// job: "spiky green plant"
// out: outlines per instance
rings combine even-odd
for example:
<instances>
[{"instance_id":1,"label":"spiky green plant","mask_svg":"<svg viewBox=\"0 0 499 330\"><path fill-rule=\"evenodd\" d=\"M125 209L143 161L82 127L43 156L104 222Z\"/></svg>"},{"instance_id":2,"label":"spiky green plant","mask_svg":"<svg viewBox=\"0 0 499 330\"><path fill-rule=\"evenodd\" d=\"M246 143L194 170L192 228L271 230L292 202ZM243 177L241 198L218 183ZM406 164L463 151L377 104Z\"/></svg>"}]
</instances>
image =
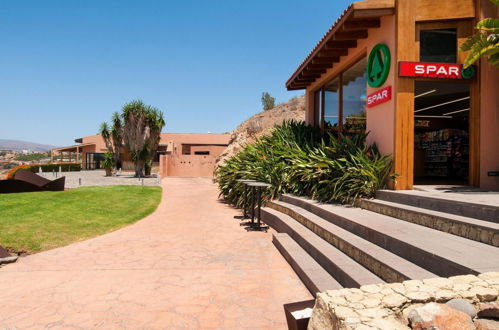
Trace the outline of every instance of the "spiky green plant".
<instances>
[{"instance_id":1,"label":"spiky green plant","mask_svg":"<svg viewBox=\"0 0 499 330\"><path fill-rule=\"evenodd\" d=\"M241 206L244 199L243 192L243 185L236 180L241 179L252 179L272 184L265 197L271 199L285 192L311 197L323 201L335 201L350 203L361 197L372 197L376 190L382 188L390 178L390 174L392 166L390 157L381 155L375 145L369 146L365 143L366 133L352 136L345 136L329 133L322 135L319 129L307 125L302 122L288 121L274 128L270 135L259 138L255 143L248 145L218 168L216 175L221 194L226 200L235 205Z\"/></svg>"},{"instance_id":2,"label":"spiky green plant","mask_svg":"<svg viewBox=\"0 0 499 330\"><path fill-rule=\"evenodd\" d=\"M476 28L479 32L467 40L460 48L461 51L470 51L465 60L464 67L468 67L477 61L482 57L487 57L490 64L499 69L499 18L486 18L477 23ZM499 6L499 0L489 0L497 6Z\"/></svg>"}]
</instances>

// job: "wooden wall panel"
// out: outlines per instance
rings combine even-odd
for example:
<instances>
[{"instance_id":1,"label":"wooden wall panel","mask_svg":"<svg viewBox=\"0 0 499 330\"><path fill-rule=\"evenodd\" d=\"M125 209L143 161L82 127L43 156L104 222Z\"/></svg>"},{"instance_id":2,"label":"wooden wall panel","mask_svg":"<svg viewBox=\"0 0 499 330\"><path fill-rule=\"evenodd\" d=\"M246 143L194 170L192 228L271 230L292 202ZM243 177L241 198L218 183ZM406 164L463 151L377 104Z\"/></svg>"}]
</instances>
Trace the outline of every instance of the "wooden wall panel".
<instances>
[{"instance_id":1,"label":"wooden wall panel","mask_svg":"<svg viewBox=\"0 0 499 330\"><path fill-rule=\"evenodd\" d=\"M414 10L416 21L423 21L446 20L468 18L475 18L475 5L474 0L411 0L416 3Z\"/></svg>"},{"instance_id":2,"label":"wooden wall panel","mask_svg":"<svg viewBox=\"0 0 499 330\"><path fill-rule=\"evenodd\" d=\"M413 185L414 151L414 122L413 118L414 108L414 79L410 78L397 77L395 87L396 110L395 117L395 135L394 170L399 176L395 184L395 189L401 190L412 189ZM397 47L395 61L418 61L415 46L415 42L416 28L414 16L416 5L414 0L398 0L397 5L396 31Z\"/></svg>"}]
</instances>

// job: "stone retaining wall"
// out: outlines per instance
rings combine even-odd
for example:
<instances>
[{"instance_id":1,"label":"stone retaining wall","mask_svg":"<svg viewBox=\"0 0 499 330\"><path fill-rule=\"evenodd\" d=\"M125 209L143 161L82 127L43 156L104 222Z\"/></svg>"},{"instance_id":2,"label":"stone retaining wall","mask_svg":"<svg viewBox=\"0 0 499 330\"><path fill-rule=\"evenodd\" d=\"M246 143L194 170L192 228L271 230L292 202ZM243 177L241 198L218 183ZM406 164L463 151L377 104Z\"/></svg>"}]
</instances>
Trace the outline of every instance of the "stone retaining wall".
<instances>
[{"instance_id":1,"label":"stone retaining wall","mask_svg":"<svg viewBox=\"0 0 499 330\"><path fill-rule=\"evenodd\" d=\"M477 276L471 275L456 276L448 278L435 278L423 280L410 280L399 283L368 285L358 288L326 291L318 294L308 330L336 329L353 329L357 330L380 329L409 329L408 316L412 311L429 303L445 303L456 298L464 299L479 309L480 304L497 301L499 292L499 272L485 273Z\"/></svg>"}]
</instances>

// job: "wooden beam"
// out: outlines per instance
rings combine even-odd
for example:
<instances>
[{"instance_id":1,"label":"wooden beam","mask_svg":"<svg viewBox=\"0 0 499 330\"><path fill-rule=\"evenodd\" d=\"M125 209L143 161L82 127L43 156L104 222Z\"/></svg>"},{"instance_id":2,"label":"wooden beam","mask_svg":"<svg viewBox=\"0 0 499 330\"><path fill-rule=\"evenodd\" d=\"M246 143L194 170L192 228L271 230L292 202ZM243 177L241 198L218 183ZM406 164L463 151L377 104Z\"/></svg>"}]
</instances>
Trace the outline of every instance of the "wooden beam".
<instances>
[{"instance_id":1,"label":"wooden beam","mask_svg":"<svg viewBox=\"0 0 499 330\"><path fill-rule=\"evenodd\" d=\"M372 28L379 28L381 25L380 19L368 19L366 20L350 20L346 22L343 26L343 31L351 31L362 30Z\"/></svg>"},{"instance_id":2,"label":"wooden beam","mask_svg":"<svg viewBox=\"0 0 499 330\"><path fill-rule=\"evenodd\" d=\"M364 39L368 37L368 31L366 30L359 30L355 31L343 32L338 32L333 36L334 40L353 40Z\"/></svg>"},{"instance_id":3,"label":"wooden beam","mask_svg":"<svg viewBox=\"0 0 499 330\"><path fill-rule=\"evenodd\" d=\"M305 74L305 72L302 72L298 77L297 79L300 80L307 80L311 79L315 80L315 78L317 78L321 76L322 75L317 73Z\"/></svg>"},{"instance_id":4,"label":"wooden beam","mask_svg":"<svg viewBox=\"0 0 499 330\"><path fill-rule=\"evenodd\" d=\"M317 55L318 58L326 58L333 57L344 56L348 55L348 49L338 49L336 50L321 50Z\"/></svg>"},{"instance_id":5,"label":"wooden beam","mask_svg":"<svg viewBox=\"0 0 499 330\"><path fill-rule=\"evenodd\" d=\"M391 8L391 9L395 8L395 0L369 0L367 1L358 1L353 3L354 10L370 9Z\"/></svg>"},{"instance_id":6,"label":"wooden beam","mask_svg":"<svg viewBox=\"0 0 499 330\"><path fill-rule=\"evenodd\" d=\"M320 75L324 73L326 70L326 68L322 69L310 69L303 71L305 72L304 74L305 76L309 76L311 74L320 74Z\"/></svg>"},{"instance_id":7,"label":"wooden beam","mask_svg":"<svg viewBox=\"0 0 499 330\"><path fill-rule=\"evenodd\" d=\"M340 49L340 50L344 49L353 48L357 47L357 40L346 40L340 41L336 40L332 40L325 44L324 47L325 50L336 50Z\"/></svg>"},{"instance_id":8,"label":"wooden beam","mask_svg":"<svg viewBox=\"0 0 499 330\"><path fill-rule=\"evenodd\" d=\"M325 57L323 58L313 59L312 62L313 65L318 64L330 64L337 63L341 60L340 59L339 57Z\"/></svg>"},{"instance_id":9,"label":"wooden beam","mask_svg":"<svg viewBox=\"0 0 499 330\"><path fill-rule=\"evenodd\" d=\"M414 161L414 79L405 77L398 77L395 80L395 121L394 152L393 156L394 168L394 172L399 175L396 180L395 189L400 190L413 189ZM400 61L418 61L417 50L415 46L416 32L415 16L416 3L412 0L399 0L397 3L396 36L397 47L395 51L394 57Z\"/></svg>"},{"instance_id":10,"label":"wooden beam","mask_svg":"<svg viewBox=\"0 0 499 330\"><path fill-rule=\"evenodd\" d=\"M394 15L395 11L392 7L388 9L377 9L359 10L355 10L353 14L353 18L373 18L377 17Z\"/></svg>"}]
</instances>

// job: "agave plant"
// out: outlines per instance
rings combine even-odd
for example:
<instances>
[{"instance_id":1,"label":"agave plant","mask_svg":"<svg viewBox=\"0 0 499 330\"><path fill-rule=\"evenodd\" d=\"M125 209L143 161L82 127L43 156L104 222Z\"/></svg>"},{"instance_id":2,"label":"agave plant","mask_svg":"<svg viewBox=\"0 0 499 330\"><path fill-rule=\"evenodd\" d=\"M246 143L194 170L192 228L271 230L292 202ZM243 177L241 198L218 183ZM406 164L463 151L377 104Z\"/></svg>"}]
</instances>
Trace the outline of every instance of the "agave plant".
<instances>
[{"instance_id":1,"label":"agave plant","mask_svg":"<svg viewBox=\"0 0 499 330\"><path fill-rule=\"evenodd\" d=\"M477 23L476 28L479 32L464 42L460 49L462 51L470 51L465 60L464 67L468 67L477 61L482 57L487 57L489 62L490 63L497 68L499 68L499 18L487 18ZM499 6L499 0L489 0L497 6Z\"/></svg>"},{"instance_id":2,"label":"agave plant","mask_svg":"<svg viewBox=\"0 0 499 330\"><path fill-rule=\"evenodd\" d=\"M243 185L236 180L241 179L251 179L265 182L272 185L265 197L271 199L285 192L306 196L323 201L336 201L346 203L351 203L362 197L370 197L374 195L375 191L385 186L390 177L392 165L390 157L381 155L375 145L367 146L365 133L352 136L336 135L332 133L322 135L320 129L308 126L302 122L288 121L274 128L270 135L259 138L254 144L247 145L243 150L228 160L218 168L216 176L222 196L233 205L241 206L245 198Z\"/></svg>"}]
</instances>

